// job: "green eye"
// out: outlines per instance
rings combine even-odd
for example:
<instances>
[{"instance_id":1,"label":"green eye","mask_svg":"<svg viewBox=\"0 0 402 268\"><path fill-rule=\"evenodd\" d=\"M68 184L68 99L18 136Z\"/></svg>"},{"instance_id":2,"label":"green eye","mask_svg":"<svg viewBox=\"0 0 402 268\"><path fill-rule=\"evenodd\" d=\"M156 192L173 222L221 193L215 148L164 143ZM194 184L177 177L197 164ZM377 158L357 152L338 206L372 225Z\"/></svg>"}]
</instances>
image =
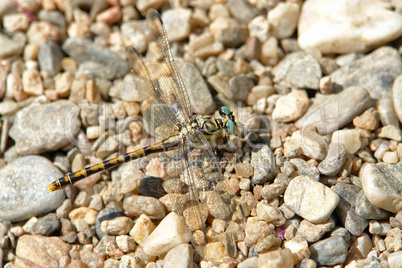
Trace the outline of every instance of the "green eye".
<instances>
[{"instance_id":1,"label":"green eye","mask_svg":"<svg viewBox=\"0 0 402 268\"><path fill-rule=\"evenodd\" d=\"M223 115L221 114L227 115L231 114L229 113L231 112L229 108L225 106L222 106L220 110L220 114Z\"/></svg>"},{"instance_id":2,"label":"green eye","mask_svg":"<svg viewBox=\"0 0 402 268\"><path fill-rule=\"evenodd\" d=\"M235 124L232 120L228 120L226 124L228 134L231 135L233 135L234 134L236 130L236 126Z\"/></svg>"}]
</instances>

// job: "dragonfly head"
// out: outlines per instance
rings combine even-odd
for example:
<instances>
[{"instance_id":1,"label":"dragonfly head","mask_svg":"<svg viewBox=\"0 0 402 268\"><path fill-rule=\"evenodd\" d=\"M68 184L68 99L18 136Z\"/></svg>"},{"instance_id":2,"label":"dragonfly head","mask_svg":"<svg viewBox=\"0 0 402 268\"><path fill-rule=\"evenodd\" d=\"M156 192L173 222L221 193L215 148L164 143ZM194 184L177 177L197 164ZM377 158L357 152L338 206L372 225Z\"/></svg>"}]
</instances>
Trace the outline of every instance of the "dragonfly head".
<instances>
[{"instance_id":1,"label":"dragonfly head","mask_svg":"<svg viewBox=\"0 0 402 268\"><path fill-rule=\"evenodd\" d=\"M236 132L237 124L237 116L235 112L230 110L228 107L224 106L220 108L219 113L222 118L223 118L224 126L225 129L230 136Z\"/></svg>"}]
</instances>

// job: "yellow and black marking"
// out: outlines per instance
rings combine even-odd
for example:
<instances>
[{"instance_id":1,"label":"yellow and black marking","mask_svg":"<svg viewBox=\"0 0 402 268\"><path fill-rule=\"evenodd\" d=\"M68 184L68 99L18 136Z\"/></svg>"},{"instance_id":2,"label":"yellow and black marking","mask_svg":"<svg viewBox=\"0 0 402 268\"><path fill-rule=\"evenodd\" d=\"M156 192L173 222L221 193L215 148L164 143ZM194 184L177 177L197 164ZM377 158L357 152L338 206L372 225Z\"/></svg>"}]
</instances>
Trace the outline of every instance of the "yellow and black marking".
<instances>
[{"instance_id":1,"label":"yellow and black marking","mask_svg":"<svg viewBox=\"0 0 402 268\"><path fill-rule=\"evenodd\" d=\"M62 177L51 183L48 187L48 191L50 192L65 188L85 178L94 174L117 166L130 161L152 154L175 149L179 145L180 141L180 136L176 135L169 138L163 141L150 146L148 146L138 150L124 154L112 159L103 161L103 162L87 167L81 170L76 172L70 173Z\"/></svg>"}]
</instances>

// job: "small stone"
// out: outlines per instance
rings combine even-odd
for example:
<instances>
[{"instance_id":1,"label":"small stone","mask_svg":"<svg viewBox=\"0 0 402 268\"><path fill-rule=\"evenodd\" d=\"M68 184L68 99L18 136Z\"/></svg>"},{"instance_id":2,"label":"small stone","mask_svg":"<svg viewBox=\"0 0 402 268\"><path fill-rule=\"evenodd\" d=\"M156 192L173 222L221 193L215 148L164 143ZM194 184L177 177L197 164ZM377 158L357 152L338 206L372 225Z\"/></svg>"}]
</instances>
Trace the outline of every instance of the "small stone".
<instances>
[{"instance_id":1,"label":"small stone","mask_svg":"<svg viewBox=\"0 0 402 268\"><path fill-rule=\"evenodd\" d=\"M332 189L339 197L339 203L335 211L339 219L343 224L344 227L353 235L357 236L361 235L368 224L367 220L359 216L356 212L356 197L361 189L356 186L351 184L341 183L337 183Z\"/></svg>"},{"instance_id":2,"label":"small stone","mask_svg":"<svg viewBox=\"0 0 402 268\"><path fill-rule=\"evenodd\" d=\"M343 264L346 259L348 252L348 244L343 238L339 237L332 237L325 239L315 243L309 247L311 253L310 257L320 265L329 266L340 264Z\"/></svg>"},{"instance_id":3,"label":"small stone","mask_svg":"<svg viewBox=\"0 0 402 268\"><path fill-rule=\"evenodd\" d=\"M15 222L25 220L38 215L42 215L54 210L59 207L65 198L64 192L60 191L49 194L46 187L50 183L63 175L48 159L41 156L24 156L12 161L0 170L0 218L4 220ZM37 184L32 184L33 179Z\"/></svg>"},{"instance_id":4,"label":"small stone","mask_svg":"<svg viewBox=\"0 0 402 268\"><path fill-rule=\"evenodd\" d=\"M256 36L260 42L263 42L267 40L268 36L269 28L269 24L265 17L262 15L256 17L249 22L248 27L250 34L250 36Z\"/></svg>"},{"instance_id":5,"label":"small stone","mask_svg":"<svg viewBox=\"0 0 402 268\"><path fill-rule=\"evenodd\" d=\"M378 123L378 113L377 115L371 110L366 110L362 115L354 118L353 120L353 124L357 127L362 129L366 129L371 131L375 129Z\"/></svg>"},{"instance_id":6,"label":"small stone","mask_svg":"<svg viewBox=\"0 0 402 268\"><path fill-rule=\"evenodd\" d=\"M247 39L248 35L248 29L240 24L235 19L229 18L219 17L213 21L209 26L210 31L214 37L215 40L222 43L226 47L237 47L245 43Z\"/></svg>"},{"instance_id":7,"label":"small stone","mask_svg":"<svg viewBox=\"0 0 402 268\"><path fill-rule=\"evenodd\" d=\"M151 234L146 240L143 247L145 253L152 256L157 256L166 253L178 245L189 242L191 238L190 234L185 227L176 213L172 212L166 216L159 224ZM170 232L166 232L167 229Z\"/></svg>"},{"instance_id":8,"label":"small stone","mask_svg":"<svg viewBox=\"0 0 402 268\"><path fill-rule=\"evenodd\" d=\"M267 200L263 200L258 203L256 208L257 216L258 219L269 223L273 223L276 226L280 226L284 224L286 220L279 209L268 204Z\"/></svg>"},{"instance_id":9,"label":"small stone","mask_svg":"<svg viewBox=\"0 0 402 268\"><path fill-rule=\"evenodd\" d=\"M333 83L344 86L342 88L356 87L363 88L369 92L371 98L379 99L390 94L393 87L393 82L402 73L402 63L398 51L395 49L387 46L383 46L375 50L366 56L356 60L332 73L331 78ZM363 96L356 95L359 99ZM359 112L360 115L365 109ZM399 106L394 105L395 109ZM338 110L341 111L342 107Z\"/></svg>"},{"instance_id":10,"label":"small stone","mask_svg":"<svg viewBox=\"0 0 402 268\"><path fill-rule=\"evenodd\" d=\"M10 100L11 101L2 101L0 104L0 114L4 115L8 115L15 114L19 109L19 108L18 104L14 101Z\"/></svg>"},{"instance_id":11,"label":"small stone","mask_svg":"<svg viewBox=\"0 0 402 268\"><path fill-rule=\"evenodd\" d=\"M139 245L143 246L144 241L145 241L155 228L155 226L150 218L144 214L141 214L141 215L135 222L134 226L130 232L130 236L132 236Z\"/></svg>"},{"instance_id":12,"label":"small stone","mask_svg":"<svg viewBox=\"0 0 402 268\"><path fill-rule=\"evenodd\" d=\"M340 143L337 143L331 142L328 147L328 152L324 160L319 163L318 167L319 170L322 175L332 176L338 173L346 161L346 150L344 145Z\"/></svg>"},{"instance_id":13,"label":"small stone","mask_svg":"<svg viewBox=\"0 0 402 268\"><path fill-rule=\"evenodd\" d=\"M320 175L319 171L316 167L316 166L311 163L304 160L300 158L294 158L289 161L296 169L297 174L302 175L306 175L310 177L316 179L314 180L319 181L320 177Z\"/></svg>"},{"instance_id":14,"label":"small stone","mask_svg":"<svg viewBox=\"0 0 402 268\"><path fill-rule=\"evenodd\" d=\"M302 130L298 130L292 133L291 142L296 145L298 145L304 155L309 157L313 159L322 160L326 157L327 153L328 146L327 142L324 137L317 133L317 129L312 125L306 125Z\"/></svg>"},{"instance_id":15,"label":"small stone","mask_svg":"<svg viewBox=\"0 0 402 268\"><path fill-rule=\"evenodd\" d=\"M246 102L247 105L251 106L257 103L258 100L267 98L269 96L274 94L275 92L274 88L272 86L264 85L255 85L250 91L247 97Z\"/></svg>"},{"instance_id":16,"label":"small stone","mask_svg":"<svg viewBox=\"0 0 402 268\"><path fill-rule=\"evenodd\" d=\"M277 65L280 60L283 56L281 50L280 50L278 45L278 41L275 37L271 36L261 45L260 59L261 63L262 63L267 66L273 66Z\"/></svg>"},{"instance_id":17,"label":"small stone","mask_svg":"<svg viewBox=\"0 0 402 268\"><path fill-rule=\"evenodd\" d=\"M44 44L40 46L38 53L38 60L39 66L41 71L46 71L51 75L53 76L60 72L61 66L61 62L64 56L59 44L54 41L50 40L47 40Z\"/></svg>"},{"instance_id":18,"label":"small stone","mask_svg":"<svg viewBox=\"0 0 402 268\"><path fill-rule=\"evenodd\" d=\"M383 126L378 136L382 138L385 138L397 141L399 142L402 141L402 134L401 130L396 127L392 125Z\"/></svg>"},{"instance_id":19,"label":"small stone","mask_svg":"<svg viewBox=\"0 0 402 268\"><path fill-rule=\"evenodd\" d=\"M271 234L274 234L274 226L273 224L269 224L265 222L260 220L259 221L257 217L248 217L247 220L245 230L246 238L245 236L244 242L249 246L254 245L258 240Z\"/></svg>"},{"instance_id":20,"label":"small stone","mask_svg":"<svg viewBox=\"0 0 402 268\"><path fill-rule=\"evenodd\" d=\"M274 67L272 71L275 76L274 81L275 82L285 81L291 85L301 88L318 89L319 87L319 83L322 73L320 66L316 59L311 55L301 51L299 51L287 55L278 65Z\"/></svg>"},{"instance_id":21,"label":"small stone","mask_svg":"<svg viewBox=\"0 0 402 268\"><path fill-rule=\"evenodd\" d=\"M72 223L75 225L77 224L79 220L83 220L89 225L94 225L96 221L96 218L98 214L98 212L92 209L85 207L81 207L79 208L74 209L69 213L69 217Z\"/></svg>"},{"instance_id":22,"label":"small stone","mask_svg":"<svg viewBox=\"0 0 402 268\"><path fill-rule=\"evenodd\" d=\"M130 231L134 224L132 220L130 218L126 217L117 217L110 220L105 220L101 222L101 228L103 232L109 235L124 235L128 233Z\"/></svg>"},{"instance_id":23,"label":"small stone","mask_svg":"<svg viewBox=\"0 0 402 268\"><path fill-rule=\"evenodd\" d=\"M96 21L98 22L102 22L110 26L120 21L122 17L122 15L121 8L118 6L113 6L103 11L96 16Z\"/></svg>"},{"instance_id":24,"label":"small stone","mask_svg":"<svg viewBox=\"0 0 402 268\"><path fill-rule=\"evenodd\" d=\"M333 5L313 0L309 0L303 6L303 10L301 14L298 27L299 33L299 43L302 48L311 47L319 48L324 54L345 54L349 52L364 52L373 48L383 45L396 38L401 34L402 28L399 26L402 21L401 16L397 13L389 10L373 1L367 1L363 8L355 1L339 1ZM373 10L377 10L375 16L370 17L370 20L361 20L361 16L364 16ZM394 25L394 27L390 27L385 31L379 31L381 25ZM342 29L350 29L347 36ZM327 25L325 30L318 27L320 25ZM351 16L346 10L354 12ZM328 35L326 31L330 31L333 35ZM369 35L362 34L369 32Z\"/></svg>"},{"instance_id":25,"label":"small stone","mask_svg":"<svg viewBox=\"0 0 402 268\"><path fill-rule=\"evenodd\" d=\"M20 13L15 13L13 14L5 14L3 17L3 26L6 31L10 33L20 31L24 32L28 29L30 21L28 16L26 14Z\"/></svg>"},{"instance_id":26,"label":"small stone","mask_svg":"<svg viewBox=\"0 0 402 268\"><path fill-rule=\"evenodd\" d=\"M45 237L37 235L22 235L18 240L15 253L17 257L22 258L31 263L40 267L58 267L64 257L65 258L69 259L69 251L71 250L71 246L63 241L56 237Z\"/></svg>"},{"instance_id":27,"label":"small stone","mask_svg":"<svg viewBox=\"0 0 402 268\"><path fill-rule=\"evenodd\" d=\"M365 195L370 202L374 205L383 209L391 212L396 213L402 209L401 206L402 203L401 196L398 190L398 186L401 182L401 178L402 170L399 165L394 165L386 164L380 163L382 164L367 164L363 166L360 172L360 178L362 183L362 187Z\"/></svg>"},{"instance_id":28,"label":"small stone","mask_svg":"<svg viewBox=\"0 0 402 268\"><path fill-rule=\"evenodd\" d=\"M55 83L55 88L57 93L59 97L64 98L68 97L70 94L71 85L72 85L74 79L74 75L72 73L68 72L64 72L56 78Z\"/></svg>"},{"instance_id":29,"label":"small stone","mask_svg":"<svg viewBox=\"0 0 402 268\"><path fill-rule=\"evenodd\" d=\"M388 256L388 263L390 268L395 268L399 267L402 262L402 251L396 251L398 252L394 252L389 255Z\"/></svg>"},{"instance_id":30,"label":"small stone","mask_svg":"<svg viewBox=\"0 0 402 268\"><path fill-rule=\"evenodd\" d=\"M250 163L245 161L241 163L236 163L234 167L235 167L235 169L236 175L244 178L248 178L252 176L253 174L253 168L250 164Z\"/></svg>"},{"instance_id":31,"label":"small stone","mask_svg":"<svg viewBox=\"0 0 402 268\"><path fill-rule=\"evenodd\" d=\"M274 235L269 235L265 237L258 240L259 241L255 244L254 249L256 253L261 253L269 250L270 249L280 246L281 242L282 242L281 238L278 237Z\"/></svg>"},{"instance_id":32,"label":"small stone","mask_svg":"<svg viewBox=\"0 0 402 268\"><path fill-rule=\"evenodd\" d=\"M249 2L240 0L230 0L226 2L226 6L229 11L230 14L238 21L244 24L248 24L252 19L261 14L261 11L251 5Z\"/></svg>"},{"instance_id":33,"label":"small stone","mask_svg":"<svg viewBox=\"0 0 402 268\"><path fill-rule=\"evenodd\" d=\"M320 240L324 235L326 233L333 229L335 226L335 222L331 216L329 219L324 222L315 224L310 222L306 220L302 220L300 223L299 227L297 230L297 235L301 236L309 242L316 242Z\"/></svg>"},{"instance_id":34,"label":"small stone","mask_svg":"<svg viewBox=\"0 0 402 268\"><path fill-rule=\"evenodd\" d=\"M395 109L395 113L400 122L402 122L402 77L400 74L395 80L392 87L392 98L393 108ZM395 126L398 126L398 124L395 124Z\"/></svg>"},{"instance_id":35,"label":"small stone","mask_svg":"<svg viewBox=\"0 0 402 268\"><path fill-rule=\"evenodd\" d=\"M250 164L254 167L254 175L252 178L252 182L254 185L258 184L262 184L267 181L271 180L275 177L278 172L275 162L275 157L271 149L266 145L260 145L255 147L251 154L251 160Z\"/></svg>"},{"instance_id":36,"label":"small stone","mask_svg":"<svg viewBox=\"0 0 402 268\"><path fill-rule=\"evenodd\" d=\"M369 223L369 230L370 234L381 236L386 236L391 229L392 228L390 224L385 222L379 222L375 220L371 220Z\"/></svg>"},{"instance_id":37,"label":"small stone","mask_svg":"<svg viewBox=\"0 0 402 268\"><path fill-rule=\"evenodd\" d=\"M22 83L24 88L24 92L30 95L39 95L43 94L43 85L39 71L35 69L28 69L23 72L22 79Z\"/></svg>"},{"instance_id":38,"label":"small stone","mask_svg":"<svg viewBox=\"0 0 402 268\"><path fill-rule=\"evenodd\" d=\"M336 207L339 201L339 197L330 189L326 186L310 177L302 175L292 179L287 188L284 197L285 204L293 211L300 216L314 223L319 223L328 219Z\"/></svg>"},{"instance_id":39,"label":"small stone","mask_svg":"<svg viewBox=\"0 0 402 268\"><path fill-rule=\"evenodd\" d=\"M182 244L175 247L169 251L166 255L164 259L163 267L170 268L182 268L191 267L193 264L193 248L191 245L187 244Z\"/></svg>"},{"instance_id":40,"label":"small stone","mask_svg":"<svg viewBox=\"0 0 402 268\"><path fill-rule=\"evenodd\" d=\"M352 121L354 117L360 114L368 108L369 108L371 104L370 97L367 90L361 87L349 87L339 93L326 95L316 94L316 97L312 100L313 102L308 111L296 123L297 128L303 128L303 126L310 124L314 125L317 129L319 134L324 135L338 130ZM328 111L323 116L322 111Z\"/></svg>"},{"instance_id":41,"label":"small stone","mask_svg":"<svg viewBox=\"0 0 402 268\"><path fill-rule=\"evenodd\" d=\"M190 103L194 113L201 114L209 114L215 111L216 106L208 87L199 71L193 64L179 60L176 63L184 83L187 87L187 91L189 96Z\"/></svg>"},{"instance_id":42,"label":"small stone","mask_svg":"<svg viewBox=\"0 0 402 268\"><path fill-rule=\"evenodd\" d=\"M74 139L80 129L79 113L72 113L75 109L79 109L73 103L64 100L42 105L33 103L17 112L13 125L10 130L9 135L15 140L18 153L23 155L28 154L39 154L44 152L57 150L69 144L71 139ZM52 130L51 135L44 135L37 129L41 129L45 133L49 133L50 128Z\"/></svg>"},{"instance_id":43,"label":"small stone","mask_svg":"<svg viewBox=\"0 0 402 268\"><path fill-rule=\"evenodd\" d=\"M22 52L24 48L25 41L21 42L23 40L18 40L18 38L11 39L6 35L4 33L0 33L0 58L2 58L2 59L16 55L20 55Z\"/></svg>"},{"instance_id":44,"label":"small stone","mask_svg":"<svg viewBox=\"0 0 402 268\"><path fill-rule=\"evenodd\" d=\"M300 4L288 2L285 3L279 2L273 9L269 10L267 18L268 18L268 22L270 26L270 30L275 37L279 39L290 37L292 35L296 28L299 16L300 8Z\"/></svg>"},{"instance_id":45,"label":"small stone","mask_svg":"<svg viewBox=\"0 0 402 268\"><path fill-rule=\"evenodd\" d=\"M280 267L292 267L294 266L294 262L293 258L292 253L289 249L276 249L278 250L268 252L266 253L262 253L259 255L258 262L258 266L259 268Z\"/></svg>"},{"instance_id":46,"label":"small stone","mask_svg":"<svg viewBox=\"0 0 402 268\"><path fill-rule=\"evenodd\" d=\"M276 103L272 115L273 119L279 122L291 122L296 120L300 118L307 110L309 102L306 92L301 90L297 91L293 91L286 95L279 98Z\"/></svg>"},{"instance_id":47,"label":"small stone","mask_svg":"<svg viewBox=\"0 0 402 268\"><path fill-rule=\"evenodd\" d=\"M392 98L389 96L378 99L377 108L379 114L379 118L383 126L390 125L396 126L397 127L399 123L398 121L398 117L396 116L396 112L397 106L394 107ZM397 87L396 85L398 84L400 79L398 78L397 77L396 81L393 86L393 90ZM396 97L393 99L397 99Z\"/></svg>"},{"instance_id":48,"label":"small stone","mask_svg":"<svg viewBox=\"0 0 402 268\"><path fill-rule=\"evenodd\" d=\"M310 254L310 252L308 244L306 240L300 236L296 236L290 240L284 242L284 247L288 249L292 252L294 258L294 262L297 263L301 262L304 259L308 258Z\"/></svg>"},{"instance_id":49,"label":"small stone","mask_svg":"<svg viewBox=\"0 0 402 268\"><path fill-rule=\"evenodd\" d=\"M334 143L339 143L343 145L348 153L350 154L354 154L355 153L360 149L361 145L360 134L357 130L351 129L344 129L336 131L332 134L331 142Z\"/></svg>"},{"instance_id":50,"label":"small stone","mask_svg":"<svg viewBox=\"0 0 402 268\"><path fill-rule=\"evenodd\" d=\"M165 217L166 213L165 209L161 202L157 199L152 197L133 195L132 196L125 198L123 204L123 208L128 215L135 216L139 216L144 213L153 219L162 219Z\"/></svg>"},{"instance_id":51,"label":"small stone","mask_svg":"<svg viewBox=\"0 0 402 268\"><path fill-rule=\"evenodd\" d=\"M375 219L377 220L388 219L390 215L389 212L386 211L378 207L377 207L370 203L370 202L367 198L364 193L365 192L361 190L357 195L356 198L356 206L355 210L357 214L361 217L365 219Z\"/></svg>"},{"instance_id":52,"label":"small stone","mask_svg":"<svg viewBox=\"0 0 402 268\"><path fill-rule=\"evenodd\" d=\"M166 29L167 35L171 42L181 41L185 39L189 36L191 28L190 21L192 13L190 9L184 8L178 8L174 9L169 9L162 13L161 17L164 25Z\"/></svg>"},{"instance_id":53,"label":"small stone","mask_svg":"<svg viewBox=\"0 0 402 268\"><path fill-rule=\"evenodd\" d=\"M53 233L60 228L60 221L56 218L56 214L52 213L40 218L39 219L34 226L32 230L34 234L39 234L45 236L49 236Z\"/></svg>"}]
</instances>

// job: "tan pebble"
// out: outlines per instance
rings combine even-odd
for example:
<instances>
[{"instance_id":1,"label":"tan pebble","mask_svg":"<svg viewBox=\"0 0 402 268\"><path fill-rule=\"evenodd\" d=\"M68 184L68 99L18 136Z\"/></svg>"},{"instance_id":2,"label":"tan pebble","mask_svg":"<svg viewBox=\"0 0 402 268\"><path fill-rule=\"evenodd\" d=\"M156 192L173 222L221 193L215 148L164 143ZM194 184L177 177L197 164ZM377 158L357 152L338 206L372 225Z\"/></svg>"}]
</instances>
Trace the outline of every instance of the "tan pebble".
<instances>
[{"instance_id":1,"label":"tan pebble","mask_svg":"<svg viewBox=\"0 0 402 268\"><path fill-rule=\"evenodd\" d=\"M23 72L22 79L23 88L24 92L30 95L39 95L43 94L43 90L44 91L41 77L39 71L35 69L28 69Z\"/></svg>"},{"instance_id":2,"label":"tan pebble","mask_svg":"<svg viewBox=\"0 0 402 268\"><path fill-rule=\"evenodd\" d=\"M321 78L319 82L319 89L322 94L329 94L331 93L333 88L332 87L332 81L330 76L325 76Z\"/></svg>"},{"instance_id":3,"label":"tan pebble","mask_svg":"<svg viewBox=\"0 0 402 268\"><path fill-rule=\"evenodd\" d=\"M71 86L73 82L74 78L74 76L72 73L68 72L65 72L60 75L57 76L55 80L55 87L59 97L64 98L68 97L70 94Z\"/></svg>"},{"instance_id":4,"label":"tan pebble","mask_svg":"<svg viewBox=\"0 0 402 268\"><path fill-rule=\"evenodd\" d=\"M96 21L99 22L103 22L110 26L120 21L120 20L122 16L121 10L119 6L114 6L100 13L96 16Z\"/></svg>"},{"instance_id":5,"label":"tan pebble","mask_svg":"<svg viewBox=\"0 0 402 268\"><path fill-rule=\"evenodd\" d=\"M148 215L142 214L140 216L135 222L134 226L129 233L139 245L143 246L143 244L145 240L152 232L155 228L156 227Z\"/></svg>"}]
</instances>

